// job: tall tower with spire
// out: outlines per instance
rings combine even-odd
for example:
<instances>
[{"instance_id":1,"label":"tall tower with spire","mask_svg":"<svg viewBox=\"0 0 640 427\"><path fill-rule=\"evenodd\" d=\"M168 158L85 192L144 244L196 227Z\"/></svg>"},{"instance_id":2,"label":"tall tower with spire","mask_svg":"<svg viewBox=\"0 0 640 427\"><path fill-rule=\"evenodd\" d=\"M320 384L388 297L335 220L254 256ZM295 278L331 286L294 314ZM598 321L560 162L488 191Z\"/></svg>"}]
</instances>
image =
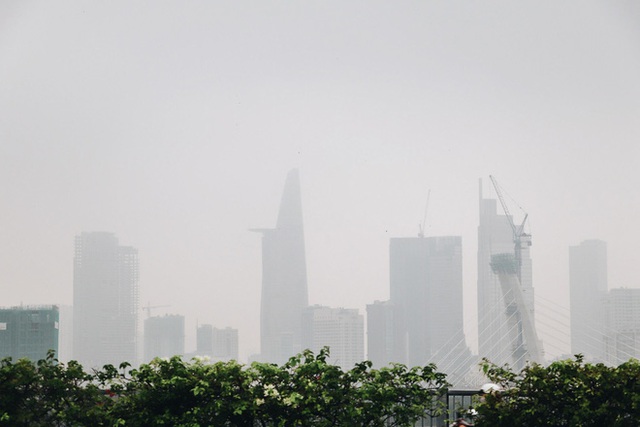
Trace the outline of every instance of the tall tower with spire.
<instances>
[{"instance_id":1,"label":"tall tower with spire","mask_svg":"<svg viewBox=\"0 0 640 427\"><path fill-rule=\"evenodd\" d=\"M299 175L298 170L294 169L288 173L280 206L276 227L272 229L264 229L254 230L262 233L262 284L261 307L261 360L273 363L282 363L296 353L302 350L301 346L302 310L308 306L306 263Z\"/></svg>"}]
</instances>

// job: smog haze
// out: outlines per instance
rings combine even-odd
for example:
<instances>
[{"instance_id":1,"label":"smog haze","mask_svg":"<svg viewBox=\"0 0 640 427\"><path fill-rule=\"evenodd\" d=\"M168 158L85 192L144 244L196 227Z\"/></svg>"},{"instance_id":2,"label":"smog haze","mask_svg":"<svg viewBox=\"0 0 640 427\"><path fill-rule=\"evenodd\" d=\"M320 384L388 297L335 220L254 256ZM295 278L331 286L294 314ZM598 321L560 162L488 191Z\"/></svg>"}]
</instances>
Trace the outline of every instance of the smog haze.
<instances>
[{"instance_id":1,"label":"smog haze","mask_svg":"<svg viewBox=\"0 0 640 427\"><path fill-rule=\"evenodd\" d=\"M239 328L241 359L259 351L261 271L261 237L248 229L275 227L286 174L293 168L299 169L310 303L364 310L365 304L389 298L389 238L418 235L430 191L424 234L431 236L462 236L465 330L472 349L476 349L476 273L479 177L483 179L483 197L496 198L488 175L495 176L507 193L506 201L517 222L527 213L532 242L533 282L537 294L568 308L568 247L588 238L607 241L610 287L640 287L640 230L634 221L640 213L640 4L633 1L393 1L352 1L83 2L3 1L0 11L0 305L72 303L74 237L84 231L108 231L140 252L140 304L167 305L152 314L174 313L186 315L187 350L194 347L196 322ZM569 351L559 343L547 353Z\"/></svg>"}]
</instances>

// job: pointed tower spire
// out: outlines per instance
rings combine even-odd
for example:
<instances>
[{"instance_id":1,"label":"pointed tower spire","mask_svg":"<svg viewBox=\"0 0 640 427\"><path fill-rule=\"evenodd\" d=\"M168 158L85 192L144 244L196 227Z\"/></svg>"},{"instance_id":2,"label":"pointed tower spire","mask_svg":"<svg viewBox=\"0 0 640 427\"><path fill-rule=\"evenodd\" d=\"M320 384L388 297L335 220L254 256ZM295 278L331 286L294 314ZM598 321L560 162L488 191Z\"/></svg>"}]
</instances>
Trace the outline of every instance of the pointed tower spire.
<instances>
[{"instance_id":1,"label":"pointed tower spire","mask_svg":"<svg viewBox=\"0 0 640 427\"><path fill-rule=\"evenodd\" d=\"M276 228L294 230L302 234L303 230L302 209L300 189L299 172L297 169L292 169L287 176L279 210Z\"/></svg>"},{"instance_id":2,"label":"pointed tower spire","mask_svg":"<svg viewBox=\"0 0 640 427\"><path fill-rule=\"evenodd\" d=\"M261 357L264 362L282 363L301 350L301 318L303 309L308 306L308 299L305 249L299 177L299 172L295 169L288 172L275 229L263 230L262 251L262 265L261 328Z\"/></svg>"}]
</instances>

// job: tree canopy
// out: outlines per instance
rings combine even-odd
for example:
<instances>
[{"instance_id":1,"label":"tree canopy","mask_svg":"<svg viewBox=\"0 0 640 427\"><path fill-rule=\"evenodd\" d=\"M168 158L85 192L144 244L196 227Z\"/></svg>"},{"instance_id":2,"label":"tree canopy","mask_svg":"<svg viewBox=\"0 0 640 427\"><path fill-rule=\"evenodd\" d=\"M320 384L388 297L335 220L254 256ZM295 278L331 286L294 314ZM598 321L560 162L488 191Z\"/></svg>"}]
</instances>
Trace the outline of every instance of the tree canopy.
<instances>
[{"instance_id":1,"label":"tree canopy","mask_svg":"<svg viewBox=\"0 0 640 427\"><path fill-rule=\"evenodd\" d=\"M476 426L480 427L547 426L580 426L584 427L597 426L638 426L640 418L640 362L634 359L615 367L605 365L585 363L582 356L578 355L573 359L555 362L547 366L531 364L518 373L514 372L506 366L500 367L485 361L482 368L489 379L500 386L501 391L490 393L483 397L477 408L479 415Z\"/></svg>"},{"instance_id":2,"label":"tree canopy","mask_svg":"<svg viewBox=\"0 0 640 427\"><path fill-rule=\"evenodd\" d=\"M185 361L178 357L154 360L137 368L124 363L118 367L107 365L100 370L87 372L76 362L58 363L52 354L35 364L25 360L14 362L6 358L0 362L0 425L13 426L189 426L287 427L300 426L410 426L426 414L439 415L446 408L443 399L448 387L444 374L437 372L435 365L409 368L399 364L373 370L370 362L365 361L346 371L327 362L328 349L323 349L317 355L307 350L281 366L263 363L243 365L234 361L209 364L199 359Z\"/></svg>"}]
</instances>

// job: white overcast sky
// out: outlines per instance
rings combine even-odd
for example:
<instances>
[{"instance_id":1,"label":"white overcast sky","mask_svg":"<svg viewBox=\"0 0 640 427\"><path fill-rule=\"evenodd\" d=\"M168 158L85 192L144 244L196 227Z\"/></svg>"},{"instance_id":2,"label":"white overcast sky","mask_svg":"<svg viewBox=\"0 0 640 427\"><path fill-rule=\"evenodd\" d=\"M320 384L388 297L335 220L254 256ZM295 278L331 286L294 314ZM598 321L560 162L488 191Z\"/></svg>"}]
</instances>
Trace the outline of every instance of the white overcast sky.
<instances>
[{"instance_id":1,"label":"white overcast sky","mask_svg":"<svg viewBox=\"0 0 640 427\"><path fill-rule=\"evenodd\" d=\"M466 329L474 348L478 178L484 177L486 195L492 195L487 175L492 174L530 215L535 292L567 308L568 304L568 246L596 237L609 243L609 287L640 287L640 3L635 0L424 1L21 1L3 0L0 7L0 305L72 302L73 236L83 231L113 231L123 244L139 248L141 302L172 307L155 311L186 314L188 346L193 348L196 322L240 328L241 356L259 351L260 237L247 229L274 226L286 172L295 167L300 169L305 224L310 302L363 309L367 303L388 298L388 238L416 235L430 188L427 235L463 235ZM522 218L514 203L510 209Z\"/></svg>"}]
</instances>

